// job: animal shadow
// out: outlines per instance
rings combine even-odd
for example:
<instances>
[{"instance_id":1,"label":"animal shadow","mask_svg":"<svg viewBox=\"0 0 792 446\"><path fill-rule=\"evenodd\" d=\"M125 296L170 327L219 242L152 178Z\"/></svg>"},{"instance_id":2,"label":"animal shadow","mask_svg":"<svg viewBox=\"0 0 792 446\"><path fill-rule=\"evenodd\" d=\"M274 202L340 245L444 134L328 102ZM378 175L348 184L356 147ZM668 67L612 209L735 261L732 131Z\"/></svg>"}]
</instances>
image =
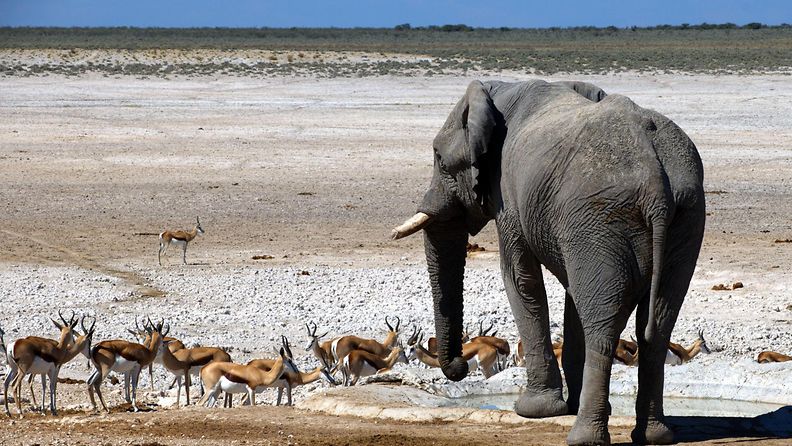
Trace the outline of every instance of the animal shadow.
<instances>
[{"instance_id":1,"label":"animal shadow","mask_svg":"<svg viewBox=\"0 0 792 446\"><path fill-rule=\"evenodd\" d=\"M752 418L734 417L680 416L667 416L666 421L675 433L675 440L679 443L697 442L730 438L745 438L744 442L759 441L769 439L792 439L792 406L785 406L773 411Z\"/></svg>"}]
</instances>

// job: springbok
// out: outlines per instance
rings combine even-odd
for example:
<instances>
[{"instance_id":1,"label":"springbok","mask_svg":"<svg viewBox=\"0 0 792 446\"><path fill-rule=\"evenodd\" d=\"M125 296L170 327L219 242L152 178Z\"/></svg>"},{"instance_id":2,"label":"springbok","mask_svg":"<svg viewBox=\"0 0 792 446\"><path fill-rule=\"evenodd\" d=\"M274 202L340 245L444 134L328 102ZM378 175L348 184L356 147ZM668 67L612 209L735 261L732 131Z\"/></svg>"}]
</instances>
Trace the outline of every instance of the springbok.
<instances>
[{"instance_id":1,"label":"springbok","mask_svg":"<svg viewBox=\"0 0 792 446\"><path fill-rule=\"evenodd\" d=\"M396 316L396 323L395 327L390 324L387 315L384 322L389 330L383 342L381 343L373 339L366 339L351 335L343 336L334 340L331 345L331 350L334 360L338 363L351 352L355 350L363 350L381 358L385 357L390 353L392 348L397 344L400 325L400 318Z\"/></svg>"},{"instance_id":2,"label":"springbok","mask_svg":"<svg viewBox=\"0 0 792 446\"><path fill-rule=\"evenodd\" d=\"M329 363L323 362L323 364L310 372L293 371L286 369L278 380L271 385L278 389L276 405L280 406L284 389L286 390L287 398L287 405L292 407L292 389L295 387L312 383L322 378L330 384L335 386L337 383L331 374ZM276 360L270 359L254 359L246 365L255 367L265 372L269 371L275 366ZM291 352L287 341L285 341L284 346L288 354L291 358Z\"/></svg>"},{"instance_id":3,"label":"springbok","mask_svg":"<svg viewBox=\"0 0 792 446\"><path fill-rule=\"evenodd\" d=\"M161 255L166 251L170 244L174 244L183 248L183 264L187 265L186 258L186 252L188 243L194 239L198 234L204 234L204 230L201 226L199 218L196 216L196 224L192 230L188 231L179 230L173 231L169 231L167 230L159 234L159 239L158 262L161 267Z\"/></svg>"},{"instance_id":4,"label":"springbok","mask_svg":"<svg viewBox=\"0 0 792 446\"><path fill-rule=\"evenodd\" d=\"M425 349L432 355L437 356L437 338L433 336L434 337L429 337L427 341L427 345ZM463 344L471 341L469 326L466 325L464 330L462 334L461 341Z\"/></svg>"},{"instance_id":5,"label":"springbok","mask_svg":"<svg viewBox=\"0 0 792 446\"><path fill-rule=\"evenodd\" d=\"M79 320L84 333L73 339L73 332L76 322L71 323L60 326L62 333L60 340L54 344L52 340L35 337L28 337L11 342L7 348L7 356L9 371L4 384L6 413L10 416L8 405L8 383L13 379L13 387L18 413L22 417L21 396L21 389L25 376L39 374L42 380L42 394L41 411L45 412L46 385L49 378L50 404L51 415L57 415L56 403L58 375L62 365L70 361L80 353L89 356L90 345L95 325L95 318L90 328L86 328L84 324L85 316Z\"/></svg>"},{"instance_id":6,"label":"springbok","mask_svg":"<svg viewBox=\"0 0 792 446\"><path fill-rule=\"evenodd\" d=\"M479 321L479 335L469 340L472 342L478 342L488 344L497 350L497 360L496 365L499 372L506 368L506 363L511 353L509 344L507 340L495 336L497 332L497 329L489 335L489 331L494 327L494 323L491 323L490 327L486 329L483 329L483 322Z\"/></svg>"},{"instance_id":7,"label":"springbok","mask_svg":"<svg viewBox=\"0 0 792 446\"><path fill-rule=\"evenodd\" d=\"M198 404L208 407L214 406L221 392L226 392L226 404L230 402L230 396L239 393L246 393L250 404L255 406L255 394L259 388L272 386L281 376L285 370L293 371L297 370L290 356L282 345L279 351L279 356L269 371L265 372L255 366L236 364L228 362L213 362L202 369L200 374L205 388L205 393Z\"/></svg>"},{"instance_id":8,"label":"springbok","mask_svg":"<svg viewBox=\"0 0 792 446\"><path fill-rule=\"evenodd\" d=\"M498 357L498 353L496 349L490 345L482 342L468 342L462 345L462 357L468 364L469 374L480 368L486 379L498 373L497 363ZM431 353L421 345L423 334L420 334L415 345L415 355L420 362L432 368L440 367L439 361L436 354Z\"/></svg>"},{"instance_id":9,"label":"springbok","mask_svg":"<svg viewBox=\"0 0 792 446\"><path fill-rule=\"evenodd\" d=\"M149 344L143 345L123 340L116 340L102 341L91 350L91 360L95 369L87 380L90 400L94 411L99 412L94 397L94 390L99 397L100 403L105 411L110 412L104 401L101 391L101 384L110 372L114 372L124 374L125 388L125 400L131 403L133 411L138 412L136 395L139 377L141 370L153 362L160 348L163 336L167 335L168 330L163 330L164 320L155 325L149 320L144 328L149 336Z\"/></svg>"},{"instance_id":10,"label":"springbok","mask_svg":"<svg viewBox=\"0 0 792 446\"><path fill-rule=\"evenodd\" d=\"M703 331L699 330L697 339L693 343L690 348L685 348L679 344L669 343L669 346L666 357L665 364L674 365L680 365L689 361L695 357L699 353L711 354L710 351L703 336Z\"/></svg>"},{"instance_id":11,"label":"springbok","mask_svg":"<svg viewBox=\"0 0 792 446\"><path fill-rule=\"evenodd\" d=\"M335 369L336 363L332 354L332 345L339 337L325 341L320 340L330 332L326 332L321 335L316 335L317 325L312 321L310 321L310 325L305 323L310 340L306 347L306 351L311 351L314 355L321 363L329 365L331 369Z\"/></svg>"},{"instance_id":12,"label":"springbok","mask_svg":"<svg viewBox=\"0 0 792 446\"><path fill-rule=\"evenodd\" d=\"M525 366L525 352L523 343L521 338L517 345L517 351L512 360L513 364L518 367L522 367ZM558 340L553 342L552 347L553 353L559 366L562 367L563 339Z\"/></svg>"},{"instance_id":13,"label":"springbok","mask_svg":"<svg viewBox=\"0 0 792 446\"><path fill-rule=\"evenodd\" d=\"M633 340L629 340L619 339L616 349L614 353L613 364L622 364L628 366L633 366L637 364L638 360L638 344Z\"/></svg>"},{"instance_id":14,"label":"springbok","mask_svg":"<svg viewBox=\"0 0 792 446\"><path fill-rule=\"evenodd\" d=\"M64 317L59 309L58 314L63 324L60 324L51 318L50 319L60 333L59 340L55 340L47 338L33 337L29 337L29 339L36 339L36 342L48 343L52 349L58 349L59 345L68 347L74 342L73 331L78 322L73 310L68 321ZM9 345L4 345L3 348L6 360L6 376L4 382L4 395L8 395L8 388L17 376L18 370L16 363L10 358L14 355ZM33 387L33 380L36 375L31 373L30 378L28 382L31 395L31 402L34 409L38 406L36 402L35 393ZM42 385L42 389L46 391L46 374L41 374ZM41 410L44 411L44 404L47 393L42 394L42 401ZM5 410L8 412L7 405Z\"/></svg>"},{"instance_id":15,"label":"springbok","mask_svg":"<svg viewBox=\"0 0 792 446\"><path fill-rule=\"evenodd\" d=\"M135 329L127 329L128 332L133 335L137 341L144 345L149 344L148 335L144 329L139 326L137 315L135 318ZM186 348L183 342L173 337L163 337L163 343L167 343L169 349L172 353L178 350ZM153 364L156 363L161 363L161 354L158 354L154 362L148 366L150 385L151 391L155 390L153 371ZM176 383L175 378L169 388L172 388Z\"/></svg>"},{"instance_id":16,"label":"springbok","mask_svg":"<svg viewBox=\"0 0 792 446\"><path fill-rule=\"evenodd\" d=\"M757 363L762 363L783 362L792 361L792 356L786 355L772 351L762 351L757 358Z\"/></svg>"},{"instance_id":17,"label":"springbok","mask_svg":"<svg viewBox=\"0 0 792 446\"><path fill-rule=\"evenodd\" d=\"M408 364L408 360L404 351L400 346L396 346L391 350L389 355L384 358L364 350L353 350L343 357L340 368L343 375L343 386L354 386L360 378L384 372L389 370L398 362Z\"/></svg>"},{"instance_id":18,"label":"springbok","mask_svg":"<svg viewBox=\"0 0 792 446\"><path fill-rule=\"evenodd\" d=\"M174 375L177 385L177 408L179 404L182 385L182 378L184 378L186 394L186 404L190 405L190 396L189 392L193 375L200 377L200 371L207 365L214 362L231 362L231 358L229 354L220 348L210 347L198 347L178 349L174 352L170 351L169 345L164 342L162 343L158 357L165 368ZM201 382L201 393L203 397L203 386Z\"/></svg>"}]
</instances>

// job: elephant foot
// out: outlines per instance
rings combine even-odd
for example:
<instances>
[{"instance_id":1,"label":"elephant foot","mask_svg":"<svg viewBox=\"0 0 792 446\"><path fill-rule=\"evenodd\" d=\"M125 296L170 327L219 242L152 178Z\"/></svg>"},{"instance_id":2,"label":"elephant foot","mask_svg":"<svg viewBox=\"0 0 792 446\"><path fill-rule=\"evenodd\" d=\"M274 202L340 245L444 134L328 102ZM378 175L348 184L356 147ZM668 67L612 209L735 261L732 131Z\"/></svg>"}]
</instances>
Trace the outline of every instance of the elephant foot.
<instances>
[{"instance_id":1,"label":"elephant foot","mask_svg":"<svg viewBox=\"0 0 792 446\"><path fill-rule=\"evenodd\" d=\"M663 422L656 419L638 419L635 428L630 435L634 444L642 444L661 445L674 443L674 432Z\"/></svg>"},{"instance_id":2,"label":"elephant foot","mask_svg":"<svg viewBox=\"0 0 792 446\"><path fill-rule=\"evenodd\" d=\"M602 445L606 446L610 445L610 436L607 427L607 421L597 421L587 420L578 416L567 438L567 445L593 445Z\"/></svg>"},{"instance_id":3,"label":"elephant foot","mask_svg":"<svg viewBox=\"0 0 792 446\"><path fill-rule=\"evenodd\" d=\"M521 394L514 407L515 412L522 417L531 418L541 418L559 416L568 414L569 410L566 403L563 400L559 391L550 391L542 393L537 393L526 390Z\"/></svg>"}]
</instances>

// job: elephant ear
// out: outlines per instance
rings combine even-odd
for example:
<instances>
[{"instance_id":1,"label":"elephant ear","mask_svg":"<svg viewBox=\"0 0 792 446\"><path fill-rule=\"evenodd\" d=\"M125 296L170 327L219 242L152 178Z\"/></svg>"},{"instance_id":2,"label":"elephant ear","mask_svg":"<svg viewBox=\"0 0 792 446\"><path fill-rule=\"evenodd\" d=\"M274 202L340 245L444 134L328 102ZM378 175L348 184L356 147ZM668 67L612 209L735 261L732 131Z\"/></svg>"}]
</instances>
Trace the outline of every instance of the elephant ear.
<instances>
[{"instance_id":1,"label":"elephant ear","mask_svg":"<svg viewBox=\"0 0 792 446\"><path fill-rule=\"evenodd\" d=\"M455 176L461 171L469 168L472 189L475 194L475 200L483 206L485 191L485 178L487 155L493 152L493 137L498 126L498 119L499 113L494 105L487 88L479 81L474 81L469 84L465 95L452 112L444 127L435 140L435 147L442 166L449 173Z\"/></svg>"}]
</instances>

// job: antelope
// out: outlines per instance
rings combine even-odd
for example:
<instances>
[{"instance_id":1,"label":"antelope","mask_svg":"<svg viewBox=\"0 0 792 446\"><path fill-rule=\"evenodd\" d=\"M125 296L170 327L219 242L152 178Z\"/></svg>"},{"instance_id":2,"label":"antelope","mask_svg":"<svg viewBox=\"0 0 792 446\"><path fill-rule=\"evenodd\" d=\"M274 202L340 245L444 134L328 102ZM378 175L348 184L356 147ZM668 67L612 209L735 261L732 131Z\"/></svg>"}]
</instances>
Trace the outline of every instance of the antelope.
<instances>
[{"instance_id":1,"label":"antelope","mask_svg":"<svg viewBox=\"0 0 792 446\"><path fill-rule=\"evenodd\" d=\"M473 372L480 368L486 379L498 373L497 366L498 354L496 349L490 345L482 342L469 342L462 345L462 358L466 360L468 364L469 372ZM433 368L440 367L439 361L436 355L431 353L420 344L424 334L420 334L417 340L415 354L418 360L424 364Z\"/></svg>"},{"instance_id":2,"label":"antelope","mask_svg":"<svg viewBox=\"0 0 792 446\"><path fill-rule=\"evenodd\" d=\"M381 358L387 356L396 344L398 339L398 334L400 327L400 319L396 315L396 327L390 325L387 315L385 321L388 331L384 341L381 343L375 340L362 338L351 335L343 336L334 340L331 345L331 350L334 360L338 363L351 352L355 350L363 350Z\"/></svg>"},{"instance_id":3,"label":"antelope","mask_svg":"<svg viewBox=\"0 0 792 446\"><path fill-rule=\"evenodd\" d=\"M771 351L763 351L758 355L757 360L758 363L764 363L781 362L792 361L792 356L788 356L783 354Z\"/></svg>"},{"instance_id":4,"label":"antelope","mask_svg":"<svg viewBox=\"0 0 792 446\"><path fill-rule=\"evenodd\" d=\"M50 394L50 410L53 416L57 414L56 405L56 391L59 371L62 365L70 361L81 352L89 357L90 346L95 324L95 318L90 328L84 327L85 316L79 320L84 333L73 339L73 330L76 323L60 326L62 333L60 340L54 346L52 340L35 337L29 337L17 340L9 344L7 350L7 356L10 372L6 378L4 387L5 393L5 412L10 416L8 405L8 388L9 378L13 379L13 387L18 413L22 417L21 396L21 388L26 374L40 374L42 381L42 396L41 411L45 412L46 383L49 378Z\"/></svg>"},{"instance_id":5,"label":"antelope","mask_svg":"<svg viewBox=\"0 0 792 446\"><path fill-rule=\"evenodd\" d=\"M479 325L479 334L470 340L470 342L479 342L487 344L495 348L497 352L497 365L499 369L498 371L505 369L505 365L510 353L510 347L508 341L504 339L496 337L497 330L490 334L488 334L495 324L491 324L490 327L485 330L483 328L483 324L480 320Z\"/></svg>"},{"instance_id":6,"label":"antelope","mask_svg":"<svg viewBox=\"0 0 792 446\"><path fill-rule=\"evenodd\" d=\"M525 366L525 353L523 343L521 338L517 345L517 352L513 359L514 366L521 367ZM553 353L559 366L561 367L562 362L563 342L563 338L552 343Z\"/></svg>"},{"instance_id":7,"label":"antelope","mask_svg":"<svg viewBox=\"0 0 792 446\"><path fill-rule=\"evenodd\" d=\"M437 356L437 338L433 336L433 337L428 338L426 350L433 355ZM462 339L461 340L463 344L471 341L470 335L470 331L467 325L462 335Z\"/></svg>"},{"instance_id":8,"label":"antelope","mask_svg":"<svg viewBox=\"0 0 792 446\"><path fill-rule=\"evenodd\" d=\"M292 407L292 389L297 386L309 384L323 378L326 381L332 385L336 385L337 383L330 373L330 365L326 362L322 362L323 365L316 367L312 372L305 372L285 370L279 379L272 385L278 389L276 405L279 406L282 400L283 390L286 389L287 399L287 405ZM247 365L255 367L265 372L269 371L274 367L276 360L268 359L258 359L250 361ZM286 341L284 346L288 354L291 358L291 352L289 348L288 341Z\"/></svg>"},{"instance_id":9,"label":"antelope","mask_svg":"<svg viewBox=\"0 0 792 446\"><path fill-rule=\"evenodd\" d=\"M354 350L344 357L341 364L341 369L344 377L343 386L354 386L361 377L369 376L390 370L397 362L408 364L408 361L404 351L399 345L392 349L387 357L383 358L364 350Z\"/></svg>"},{"instance_id":10,"label":"antelope","mask_svg":"<svg viewBox=\"0 0 792 446\"><path fill-rule=\"evenodd\" d=\"M204 230L201 226L199 218L196 216L196 224L192 230L188 231L179 230L173 231L165 231L159 234L159 241L158 262L161 267L161 256L172 243L182 247L183 251L183 264L186 265L186 252L188 243L194 239L198 234L204 234Z\"/></svg>"},{"instance_id":11,"label":"antelope","mask_svg":"<svg viewBox=\"0 0 792 446\"><path fill-rule=\"evenodd\" d=\"M690 348L685 348L679 344L669 343L669 348L666 357L665 364L676 365L680 365L689 361L695 357L700 352L707 354L711 353L703 336L703 331L699 330L697 339L693 343Z\"/></svg>"},{"instance_id":12,"label":"antelope","mask_svg":"<svg viewBox=\"0 0 792 446\"><path fill-rule=\"evenodd\" d=\"M148 344L148 336L145 330L139 326L138 320L136 315L135 320L135 329L127 329L127 331L135 337L138 341L144 345ZM172 353L178 350L186 348L183 342L173 337L163 337L163 343L167 343L169 349ZM148 369L150 382L150 387L152 391L155 390L154 384L153 367L153 363L148 365ZM161 354L158 354L154 362L158 362L161 363ZM170 387L171 389L176 382L175 379Z\"/></svg>"},{"instance_id":13,"label":"antelope","mask_svg":"<svg viewBox=\"0 0 792 446\"><path fill-rule=\"evenodd\" d=\"M330 365L333 370L336 364L332 354L332 343L340 338L336 338L322 342L320 339L326 336L329 332L316 336L317 326L312 320L309 324L305 324L310 340L306 347L306 351L311 351L314 355L321 363Z\"/></svg>"},{"instance_id":14,"label":"antelope","mask_svg":"<svg viewBox=\"0 0 792 446\"><path fill-rule=\"evenodd\" d=\"M52 323L60 330L60 336L58 341L52 339L35 337L30 337L30 339L36 339L36 342L44 342L49 344L51 349L57 349L59 345L67 346L74 342L73 334L73 330L78 322L73 311L68 322L63 316L59 309L58 314L63 324L61 325L51 318ZM6 359L7 371L4 383L4 395L8 395L8 388L17 376L18 370L16 363L12 360L13 352L11 348L13 342L9 345L3 347ZM31 394L32 405L35 409L37 405L33 388L33 379L35 375L31 373L28 383ZM46 390L46 374L41 374L42 385L42 389ZM47 395L43 393L41 410L44 411L44 399ZM8 414L8 409L6 405L6 411Z\"/></svg>"},{"instance_id":15,"label":"antelope","mask_svg":"<svg viewBox=\"0 0 792 446\"><path fill-rule=\"evenodd\" d=\"M272 386L286 370L293 372L297 370L283 345L279 351L279 356L273 364L271 369L266 372L252 365L244 365L227 362L213 362L202 369L200 373L205 389L205 393L198 404L213 408L220 393L226 392L226 403L230 402L229 397L237 393L246 393L250 404L255 406L255 394L258 388Z\"/></svg>"},{"instance_id":16,"label":"antelope","mask_svg":"<svg viewBox=\"0 0 792 446\"><path fill-rule=\"evenodd\" d=\"M229 354L220 348L210 347L204 347L184 348L171 352L167 345L163 342L158 357L160 357L164 367L176 376L176 382L178 386L177 392L177 408L179 404L182 382L184 376L187 402L188 406L190 402L189 390L191 385L191 376L196 375L200 378L200 371L207 365L214 362L231 362L231 358ZM201 384L201 392L203 396L203 387Z\"/></svg>"},{"instance_id":17,"label":"antelope","mask_svg":"<svg viewBox=\"0 0 792 446\"><path fill-rule=\"evenodd\" d=\"M614 353L613 364L621 364L629 366L633 366L637 364L638 360L638 345L634 340L628 341L620 338Z\"/></svg>"},{"instance_id":18,"label":"antelope","mask_svg":"<svg viewBox=\"0 0 792 446\"><path fill-rule=\"evenodd\" d=\"M94 412L99 412L94 397L94 390L99 397L100 402L104 410L109 413L101 392L101 384L111 371L124 374L125 386L125 400L131 403L134 412L138 412L136 395L139 376L142 369L153 362L160 348L162 337L167 335L168 330L163 330L164 320L155 325L149 321L144 327L150 337L147 345L121 340L102 341L91 350L91 360L95 369L87 380L89 395Z\"/></svg>"}]
</instances>

